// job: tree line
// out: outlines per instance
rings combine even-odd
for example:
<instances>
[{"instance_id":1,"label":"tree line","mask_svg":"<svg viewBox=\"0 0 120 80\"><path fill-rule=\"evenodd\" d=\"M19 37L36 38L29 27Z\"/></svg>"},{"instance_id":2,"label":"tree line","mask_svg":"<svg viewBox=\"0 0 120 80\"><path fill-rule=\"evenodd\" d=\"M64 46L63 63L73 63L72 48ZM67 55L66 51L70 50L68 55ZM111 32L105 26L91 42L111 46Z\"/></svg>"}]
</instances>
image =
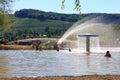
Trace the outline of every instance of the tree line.
<instances>
[{"instance_id":1,"label":"tree line","mask_svg":"<svg viewBox=\"0 0 120 80\"><path fill-rule=\"evenodd\" d=\"M37 10L29 9L21 9L23 10L16 11L14 15L10 15L14 17L9 20L14 22L14 23L9 30L2 32L4 31L0 31L0 37L9 40L7 39L11 39L11 41L13 36L14 40L19 39L29 38L34 37L59 37L63 35L67 29L68 29L76 22L82 18L76 17L78 16L80 15L78 14L63 14L51 12L46 12ZM120 21L120 14L108 14L102 13L104 14L100 13L92 13L90 14L83 14L83 15L82 19L83 18L90 16L91 16L90 18L93 18L97 16L102 16L101 19L101 21L106 23L108 24L112 22L116 22L119 23ZM117 30L120 30L119 26L120 28L119 24L114 26L116 31ZM105 19L104 21L102 18L103 16ZM45 17L40 17L40 15L43 16ZM89 20L89 18L87 18L85 19ZM64 18L61 17L65 16L64 17ZM75 18L74 15L76 16Z\"/></svg>"},{"instance_id":2,"label":"tree line","mask_svg":"<svg viewBox=\"0 0 120 80\"><path fill-rule=\"evenodd\" d=\"M50 20L59 20L71 22L75 22L79 20L80 19L78 14L63 14L51 12L46 12L38 10L32 9L22 9L18 11L16 11L14 15L16 16L14 17L24 18L28 18L37 19L41 21Z\"/></svg>"}]
</instances>

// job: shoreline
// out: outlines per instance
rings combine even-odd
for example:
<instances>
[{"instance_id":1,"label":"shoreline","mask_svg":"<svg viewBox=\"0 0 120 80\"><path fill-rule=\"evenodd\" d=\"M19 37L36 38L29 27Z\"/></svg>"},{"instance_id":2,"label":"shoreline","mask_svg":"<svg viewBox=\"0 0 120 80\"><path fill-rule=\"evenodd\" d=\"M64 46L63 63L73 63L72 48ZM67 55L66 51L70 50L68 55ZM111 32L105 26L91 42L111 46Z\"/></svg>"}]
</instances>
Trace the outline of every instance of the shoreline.
<instances>
[{"instance_id":1,"label":"shoreline","mask_svg":"<svg viewBox=\"0 0 120 80\"><path fill-rule=\"evenodd\" d=\"M0 50L35 50L37 49L32 46L34 45L18 45L16 44L12 45L8 45L0 44ZM41 50L54 50L54 47L52 46L41 46L41 49L39 47L38 51L39 50L43 49Z\"/></svg>"},{"instance_id":2,"label":"shoreline","mask_svg":"<svg viewBox=\"0 0 120 80\"><path fill-rule=\"evenodd\" d=\"M41 77L43 76L39 77L19 77L5 78L0 78L0 80L120 80L120 75L114 75L110 74L106 75L99 75L95 74L97 75L90 75L76 76L47 76Z\"/></svg>"},{"instance_id":3,"label":"shoreline","mask_svg":"<svg viewBox=\"0 0 120 80\"><path fill-rule=\"evenodd\" d=\"M22 45L7 45L1 44L0 46L0 50L32 50L33 49L32 46Z\"/></svg>"}]
</instances>

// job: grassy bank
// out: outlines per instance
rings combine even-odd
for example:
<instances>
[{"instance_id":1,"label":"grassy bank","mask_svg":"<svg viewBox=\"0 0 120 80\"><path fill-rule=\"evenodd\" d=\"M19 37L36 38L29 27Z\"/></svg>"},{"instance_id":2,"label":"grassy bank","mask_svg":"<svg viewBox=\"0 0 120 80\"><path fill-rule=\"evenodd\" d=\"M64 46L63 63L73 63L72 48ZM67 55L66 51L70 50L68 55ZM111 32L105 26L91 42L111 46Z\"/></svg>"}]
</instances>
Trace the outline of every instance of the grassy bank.
<instances>
[{"instance_id":1,"label":"grassy bank","mask_svg":"<svg viewBox=\"0 0 120 80\"><path fill-rule=\"evenodd\" d=\"M0 78L0 80L120 80L120 75L86 75L88 76L85 75L83 76L54 76L40 77L27 77L15 78L17 77L11 78Z\"/></svg>"}]
</instances>

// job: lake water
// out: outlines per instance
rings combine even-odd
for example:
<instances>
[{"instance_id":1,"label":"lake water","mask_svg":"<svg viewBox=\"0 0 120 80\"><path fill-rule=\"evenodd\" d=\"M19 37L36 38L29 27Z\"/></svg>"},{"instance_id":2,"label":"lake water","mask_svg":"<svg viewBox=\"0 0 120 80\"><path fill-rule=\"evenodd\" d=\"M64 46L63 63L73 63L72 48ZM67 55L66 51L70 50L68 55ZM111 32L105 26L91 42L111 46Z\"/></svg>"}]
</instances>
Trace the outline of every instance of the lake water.
<instances>
[{"instance_id":1,"label":"lake water","mask_svg":"<svg viewBox=\"0 0 120 80\"><path fill-rule=\"evenodd\" d=\"M104 57L105 53L95 53L88 56L86 54L82 53L78 53L65 51L61 51L57 52L56 50L45 50L41 51L29 50L0 50L0 77L24 77L41 76L78 76L83 75L100 74L120 74L120 52L111 52L112 58L106 58Z\"/></svg>"}]
</instances>

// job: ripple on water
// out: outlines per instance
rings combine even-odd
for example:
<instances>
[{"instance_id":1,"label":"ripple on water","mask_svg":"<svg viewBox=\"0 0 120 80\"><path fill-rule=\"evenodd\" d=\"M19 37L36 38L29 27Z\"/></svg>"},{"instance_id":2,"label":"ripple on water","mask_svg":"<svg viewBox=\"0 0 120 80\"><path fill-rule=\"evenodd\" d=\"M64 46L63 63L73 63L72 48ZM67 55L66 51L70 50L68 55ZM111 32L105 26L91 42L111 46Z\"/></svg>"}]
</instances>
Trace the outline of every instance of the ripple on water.
<instances>
[{"instance_id":1,"label":"ripple on water","mask_svg":"<svg viewBox=\"0 0 120 80\"><path fill-rule=\"evenodd\" d=\"M81 75L99 74L120 74L120 53L118 52L110 53L112 54L112 58L105 58L103 53L101 53L91 54L90 56L86 56L85 54L73 52L64 51L60 51L58 52L54 50L45 50L41 51L29 50L1 50L0 55L0 76L4 77L5 76L15 76L19 77L28 76L49 76L66 75L76 75L74 76Z\"/></svg>"}]
</instances>

